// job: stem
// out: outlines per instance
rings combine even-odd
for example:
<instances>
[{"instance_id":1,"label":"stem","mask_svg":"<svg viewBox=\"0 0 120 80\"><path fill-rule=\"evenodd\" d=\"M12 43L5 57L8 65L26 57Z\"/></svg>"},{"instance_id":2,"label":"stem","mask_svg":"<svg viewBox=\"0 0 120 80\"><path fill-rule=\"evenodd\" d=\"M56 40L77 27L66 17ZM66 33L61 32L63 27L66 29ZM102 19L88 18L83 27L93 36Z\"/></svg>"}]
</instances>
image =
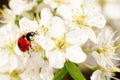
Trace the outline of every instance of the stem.
<instances>
[{"instance_id":1,"label":"stem","mask_svg":"<svg viewBox=\"0 0 120 80\"><path fill-rule=\"evenodd\" d=\"M86 63L82 63L83 65L90 69L94 71L99 69L100 71L101 69L101 67L99 66L94 67Z\"/></svg>"},{"instance_id":2,"label":"stem","mask_svg":"<svg viewBox=\"0 0 120 80\"><path fill-rule=\"evenodd\" d=\"M96 68L86 63L82 63L83 65L92 70L93 70L95 69Z\"/></svg>"},{"instance_id":3,"label":"stem","mask_svg":"<svg viewBox=\"0 0 120 80\"><path fill-rule=\"evenodd\" d=\"M90 50L84 49L82 47L82 50L86 53L92 53L94 51L92 50L88 49Z\"/></svg>"}]
</instances>

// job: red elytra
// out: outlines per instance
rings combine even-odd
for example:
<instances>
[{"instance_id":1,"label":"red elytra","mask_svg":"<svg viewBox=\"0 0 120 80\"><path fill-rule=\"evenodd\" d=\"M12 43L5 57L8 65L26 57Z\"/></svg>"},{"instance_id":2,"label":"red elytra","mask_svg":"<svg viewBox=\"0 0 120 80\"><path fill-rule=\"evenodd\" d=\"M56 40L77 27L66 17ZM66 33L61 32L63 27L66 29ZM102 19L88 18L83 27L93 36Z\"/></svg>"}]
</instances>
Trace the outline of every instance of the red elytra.
<instances>
[{"instance_id":1,"label":"red elytra","mask_svg":"<svg viewBox=\"0 0 120 80\"><path fill-rule=\"evenodd\" d=\"M30 44L31 46L29 39L28 41L26 37L25 39L25 35L22 35L18 40L18 45L19 49L23 52L27 52L25 51L29 50Z\"/></svg>"}]
</instances>

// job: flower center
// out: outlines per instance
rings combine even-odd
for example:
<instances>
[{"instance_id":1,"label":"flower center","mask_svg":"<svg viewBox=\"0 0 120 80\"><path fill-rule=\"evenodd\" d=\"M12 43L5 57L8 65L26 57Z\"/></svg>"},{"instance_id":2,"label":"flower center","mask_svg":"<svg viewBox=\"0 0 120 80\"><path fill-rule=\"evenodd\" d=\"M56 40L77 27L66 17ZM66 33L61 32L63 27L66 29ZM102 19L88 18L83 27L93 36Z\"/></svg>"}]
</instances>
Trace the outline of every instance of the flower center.
<instances>
[{"instance_id":1,"label":"flower center","mask_svg":"<svg viewBox=\"0 0 120 80\"><path fill-rule=\"evenodd\" d=\"M21 80L20 76L18 75L24 71L20 70L14 70L11 72L7 72L3 73L10 76L10 80Z\"/></svg>"},{"instance_id":2,"label":"flower center","mask_svg":"<svg viewBox=\"0 0 120 80\"><path fill-rule=\"evenodd\" d=\"M55 45L53 49L54 50L59 50L63 52L66 52L66 48L71 47L69 46L73 45L67 42L66 41L66 35L64 35L60 40L55 38L52 38L52 39L55 43Z\"/></svg>"},{"instance_id":3,"label":"flower center","mask_svg":"<svg viewBox=\"0 0 120 80\"><path fill-rule=\"evenodd\" d=\"M6 48L9 53L10 54L14 54L15 53L14 49L15 43L13 42L9 44L6 44Z\"/></svg>"},{"instance_id":4,"label":"flower center","mask_svg":"<svg viewBox=\"0 0 120 80\"><path fill-rule=\"evenodd\" d=\"M87 17L84 12L84 5L82 4L81 3L80 7L82 11L82 14L80 15L77 14L73 16L73 22L79 26L81 28L86 28L90 27L91 28L91 26L89 26L86 22L85 24L85 20Z\"/></svg>"},{"instance_id":5,"label":"flower center","mask_svg":"<svg viewBox=\"0 0 120 80\"><path fill-rule=\"evenodd\" d=\"M97 50L99 51L97 52L102 53L100 52L104 53L105 56L109 56L109 52L114 52L115 50L116 49L120 47L120 44L119 44L115 46L107 47L107 46L104 42L102 45L102 48Z\"/></svg>"},{"instance_id":6,"label":"flower center","mask_svg":"<svg viewBox=\"0 0 120 80\"><path fill-rule=\"evenodd\" d=\"M17 76L19 73L19 71L15 70L13 70L10 74L10 76Z\"/></svg>"}]
</instances>

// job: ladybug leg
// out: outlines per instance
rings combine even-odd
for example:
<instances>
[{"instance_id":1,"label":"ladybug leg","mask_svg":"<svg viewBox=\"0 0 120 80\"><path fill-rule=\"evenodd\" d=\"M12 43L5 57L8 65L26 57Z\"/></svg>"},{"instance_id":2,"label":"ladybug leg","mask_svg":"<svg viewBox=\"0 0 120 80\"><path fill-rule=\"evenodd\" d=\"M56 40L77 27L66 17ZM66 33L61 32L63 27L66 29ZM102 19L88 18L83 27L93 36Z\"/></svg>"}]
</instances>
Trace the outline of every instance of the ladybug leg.
<instances>
[{"instance_id":1,"label":"ladybug leg","mask_svg":"<svg viewBox=\"0 0 120 80\"><path fill-rule=\"evenodd\" d=\"M29 49L27 50L29 51L27 51L29 55L29 58L31 58L31 55Z\"/></svg>"},{"instance_id":2,"label":"ladybug leg","mask_svg":"<svg viewBox=\"0 0 120 80\"><path fill-rule=\"evenodd\" d=\"M28 54L30 54L29 49L27 51Z\"/></svg>"},{"instance_id":3,"label":"ladybug leg","mask_svg":"<svg viewBox=\"0 0 120 80\"><path fill-rule=\"evenodd\" d=\"M30 42L30 47L32 50L32 46Z\"/></svg>"}]
</instances>

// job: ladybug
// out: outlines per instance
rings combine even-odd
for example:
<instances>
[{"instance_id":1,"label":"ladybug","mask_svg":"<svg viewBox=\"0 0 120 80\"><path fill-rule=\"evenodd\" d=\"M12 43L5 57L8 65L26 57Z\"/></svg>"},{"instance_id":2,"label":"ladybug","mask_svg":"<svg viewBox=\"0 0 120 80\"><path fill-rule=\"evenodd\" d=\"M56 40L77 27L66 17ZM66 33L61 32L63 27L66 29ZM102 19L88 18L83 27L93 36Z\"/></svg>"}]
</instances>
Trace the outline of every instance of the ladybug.
<instances>
[{"instance_id":1,"label":"ladybug","mask_svg":"<svg viewBox=\"0 0 120 80\"><path fill-rule=\"evenodd\" d=\"M18 40L18 45L19 49L23 52L25 52L29 50L30 47L31 49L31 41L33 40L32 37L38 33L36 32L30 32L23 34Z\"/></svg>"}]
</instances>

